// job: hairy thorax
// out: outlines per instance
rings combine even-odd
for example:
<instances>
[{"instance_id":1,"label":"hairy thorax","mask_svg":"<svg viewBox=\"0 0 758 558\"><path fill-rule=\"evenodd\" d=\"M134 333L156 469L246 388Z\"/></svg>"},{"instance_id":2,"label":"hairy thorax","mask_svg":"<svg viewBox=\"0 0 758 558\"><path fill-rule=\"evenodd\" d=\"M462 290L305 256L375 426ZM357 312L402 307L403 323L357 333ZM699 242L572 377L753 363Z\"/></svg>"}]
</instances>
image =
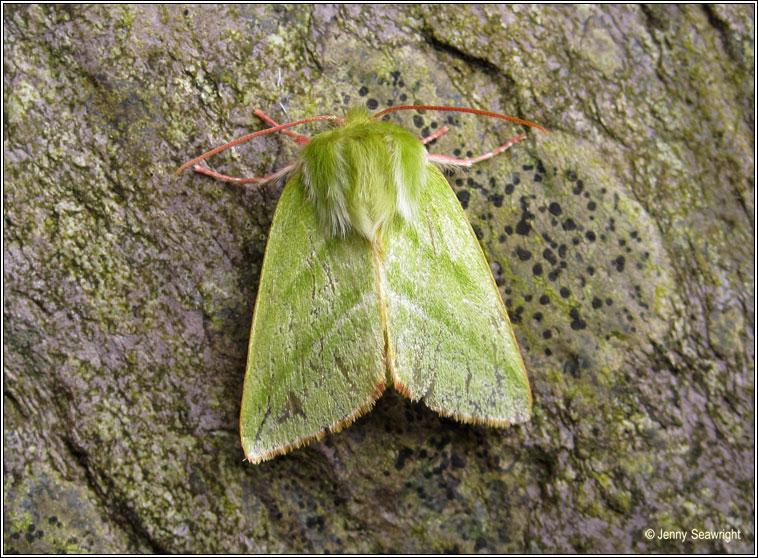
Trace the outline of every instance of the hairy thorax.
<instances>
[{"instance_id":1,"label":"hairy thorax","mask_svg":"<svg viewBox=\"0 0 758 558\"><path fill-rule=\"evenodd\" d=\"M353 231L373 242L381 235L383 230L397 217L412 223L417 212L420 193L426 184L428 160L426 150L418 139L400 126L384 121L374 120L364 108L351 109L342 127L317 134L302 150L298 165L302 181L309 199L314 205L322 230L332 236L343 236Z\"/></svg>"}]
</instances>

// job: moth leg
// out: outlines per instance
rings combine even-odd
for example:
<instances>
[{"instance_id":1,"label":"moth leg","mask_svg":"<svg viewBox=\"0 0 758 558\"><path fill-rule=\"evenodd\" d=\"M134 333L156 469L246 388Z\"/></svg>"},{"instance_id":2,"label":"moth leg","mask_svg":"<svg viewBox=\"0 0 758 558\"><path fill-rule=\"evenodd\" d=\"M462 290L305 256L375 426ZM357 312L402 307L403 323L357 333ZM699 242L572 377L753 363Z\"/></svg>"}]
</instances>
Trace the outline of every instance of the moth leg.
<instances>
[{"instance_id":1,"label":"moth leg","mask_svg":"<svg viewBox=\"0 0 758 558\"><path fill-rule=\"evenodd\" d=\"M426 144L431 142L438 138L449 130L448 126L443 126L441 129L427 137L420 140L422 144L426 145Z\"/></svg>"},{"instance_id":2,"label":"moth leg","mask_svg":"<svg viewBox=\"0 0 758 558\"><path fill-rule=\"evenodd\" d=\"M198 173L206 175L218 180L240 184L253 183L264 183L276 180L289 174L294 166L294 162L273 173L263 178L255 177L245 178L228 176L208 169L198 164L194 165L193 170ZM289 136L299 145L304 145L310 141L308 137L291 132L290 130L285 129L280 131ZM255 109L254 114L263 120L272 127L277 127L281 125L269 117L259 109Z\"/></svg>"},{"instance_id":3,"label":"moth leg","mask_svg":"<svg viewBox=\"0 0 758 558\"><path fill-rule=\"evenodd\" d=\"M286 176L290 173L295 166L294 162L269 175L261 178L255 177L247 178L231 177L208 169L198 164L193 167L193 170L198 173L206 175L218 180L240 184L253 183L264 183L276 180Z\"/></svg>"},{"instance_id":4,"label":"moth leg","mask_svg":"<svg viewBox=\"0 0 758 558\"><path fill-rule=\"evenodd\" d=\"M469 167L473 164L490 158L498 154L503 152L519 141L520 141L526 137L526 133L522 133L499 147L480 156L468 159L459 159L440 154L428 154L429 160L438 164L460 166L465 167Z\"/></svg>"},{"instance_id":5,"label":"moth leg","mask_svg":"<svg viewBox=\"0 0 758 558\"><path fill-rule=\"evenodd\" d=\"M275 172L262 178L256 177L247 178L233 177L216 172L206 168L198 164L192 168L195 172L209 176L215 179L239 184L254 183L264 183L276 180L289 174L296 163L292 163ZM308 137L291 132L290 130L285 129L280 131L289 136L299 145L304 145L310 141ZM281 125L269 117L259 109L255 109L254 114L273 127L277 127Z\"/></svg>"},{"instance_id":6,"label":"moth leg","mask_svg":"<svg viewBox=\"0 0 758 558\"><path fill-rule=\"evenodd\" d=\"M298 145L303 145L309 142L309 138L303 135L297 134L288 130L280 130L284 133L292 138ZM269 117L259 109L255 109L254 114L260 118L265 122L271 126L276 127L280 125L275 121Z\"/></svg>"}]
</instances>

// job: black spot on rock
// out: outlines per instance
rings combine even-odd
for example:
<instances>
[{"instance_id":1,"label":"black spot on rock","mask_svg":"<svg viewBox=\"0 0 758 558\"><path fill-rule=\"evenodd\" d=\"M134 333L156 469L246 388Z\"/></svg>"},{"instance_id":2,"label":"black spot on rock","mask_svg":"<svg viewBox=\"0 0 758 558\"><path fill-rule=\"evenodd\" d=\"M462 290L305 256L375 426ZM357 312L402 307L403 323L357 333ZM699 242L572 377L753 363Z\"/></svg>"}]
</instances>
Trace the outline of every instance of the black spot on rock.
<instances>
[{"instance_id":1,"label":"black spot on rock","mask_svg":"<svg viewBox=\"0 0 758 558\"><path fill-rule=\"evenodd\" d=\"M402 447L398 453L398 456L396 460L395 465L396 470L401 470L404 468L406 460L413 455L413 450L407 447Z\"/></svg>"},{"instance_id":2,"label":"black spot on rock","mask_svg":"<svg viewBox=\"0 0 758 558\"><path fill-rule=\"evenodd\" d=\"M569 313L570 316L573 320L569 326L574 330L581 330L586 328L586 323L581 317L579 312L577 308L572 308Z\"/></svg>"},{"instance_id":3,"label":"black spot on rock","mask_svg":"<svg viewBox=\"0 0 758 558\"><path fill-rule=\"evenodd\" d=\"M625 263L625 259L623 255L618 257L614 260L613 264L615 265L617 271L619 272L623 272Z\"/></svg>"},{"instance_id":4,"label":"black spot on rock","mask_svg":"<svg viewBox=\"0 0 758 558\"><path fill-rule=\"evenodd\" d=\"M522 261L526 261L530 259L531 257L531 252L521 247L516 247L516 251L518 258Z\"/></svg>"},{"instance_id":5,"label":"black spot on rock","mask_svg":"<svg viewBox=\"0 0 758 558\"><path fill-rule=\"evenodd\" d=\"M523 236L527 236L531 230L531 226L530 226L529 222L522 218L516 225L516 233Z\"/></svg>"},{"instance_id":6,"label":"black spot on rock","mask_svg":"<svg viewBox=\"0 0 758 558\"><path fill-rule=\"evenodd\" d=\"M562 224L562 226L563 230L567 231L571 231L576 230L577 226L574 220L570 218L567 218Z\"/></svg>"},{"instance_id":7,"label":"black spot on rock","mask_svg":"<svg viewBox=\"0 0 758 558\"><path fill-rule=\"evenodd\" d=\"M574 330L582 330L586 328L586 324L585 320L577 319L571 322L570 327Z\"/></svg>"},{"instance_id":8,"label":"black spot on rock","mask_svg":"<svg viewBox=\"0 0 758 558\"><path fill-rule=\"evenodd\" d=\"M456 194L463 208L466 209L470 200L470 194L468 190L461 190L456 193Z\"/></svg>"}]
</instances>

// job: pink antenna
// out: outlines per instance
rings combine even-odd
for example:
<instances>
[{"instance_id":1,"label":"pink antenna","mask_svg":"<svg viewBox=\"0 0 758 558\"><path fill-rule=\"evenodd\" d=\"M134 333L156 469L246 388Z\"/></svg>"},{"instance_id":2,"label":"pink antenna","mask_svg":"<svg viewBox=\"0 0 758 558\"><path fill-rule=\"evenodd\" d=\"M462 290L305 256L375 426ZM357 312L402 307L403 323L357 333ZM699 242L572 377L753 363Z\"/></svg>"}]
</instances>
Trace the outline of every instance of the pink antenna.
<instances>
[{"instance_id":1,"label":"pink antenna","mask_svg":"<svg viewBox=\"0 0 758 558\"><path fill-rule=\"evenodd\" d=\"M498 118L519 124L537 128L546 134L549 133L546 129L539 125L525 120L493 112L476 109L460 107L428 106L424 105L406 105L404 106L390 107L374 115L375 119L391 112L402 110L429 110L442 111L463 112L492 117Z\"/></svg>"},{"instance_id":2,"label":"pink antenna","mask_svg":"<svg viewBox=\"0 0 758 558\"><path fill-rule=\"evenodd\" d=\"M320 120L331 120L342 121L343 119L338 116L316 116L277 126L256 132L237 139L207 152L200 156L182 165L176 172L177 175L187 168L211 156L259 136L284 130L297 125Z\"/></svg>"}]
</instances>

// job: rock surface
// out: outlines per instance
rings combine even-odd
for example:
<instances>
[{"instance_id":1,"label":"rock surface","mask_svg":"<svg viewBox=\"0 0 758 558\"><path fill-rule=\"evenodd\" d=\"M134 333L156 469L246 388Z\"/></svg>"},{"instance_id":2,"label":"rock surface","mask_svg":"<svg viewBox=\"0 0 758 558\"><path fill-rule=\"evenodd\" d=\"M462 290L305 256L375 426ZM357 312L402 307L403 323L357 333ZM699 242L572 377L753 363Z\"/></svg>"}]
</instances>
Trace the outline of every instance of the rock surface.
<instances>
[{"instance_id":1,"label":"rock surface","mask_svg":"<svg viewBox=\"0 0 758 558\"><path fill-rule=\"evenodd\" d=\"M4 13L4 552L182 553L299 552L563 552L754 552L754 6L332 6L221 6L5 5ZM388 390L374 410L337 435L258 466L243 462L237 424L249 329L266 237L281 185L240 188L174 169L213 146L262 127L252 110L261 108L280 121L343 112L355 103L383 109L392 102L471 106L527 118L548 127L550 136L530 130L527 138L503 155L448 176L479 237L508 307L532 383L535 407L531 423L503 430L457 424ZM447 123L452 129L430 146L433 152L476 155L510 139L517 127L469 115L408 112L397 119L423 137ZM297 146L269 135L208 162L226 174L264 176L290 161Z\"/></svg>"}]
</instances>

